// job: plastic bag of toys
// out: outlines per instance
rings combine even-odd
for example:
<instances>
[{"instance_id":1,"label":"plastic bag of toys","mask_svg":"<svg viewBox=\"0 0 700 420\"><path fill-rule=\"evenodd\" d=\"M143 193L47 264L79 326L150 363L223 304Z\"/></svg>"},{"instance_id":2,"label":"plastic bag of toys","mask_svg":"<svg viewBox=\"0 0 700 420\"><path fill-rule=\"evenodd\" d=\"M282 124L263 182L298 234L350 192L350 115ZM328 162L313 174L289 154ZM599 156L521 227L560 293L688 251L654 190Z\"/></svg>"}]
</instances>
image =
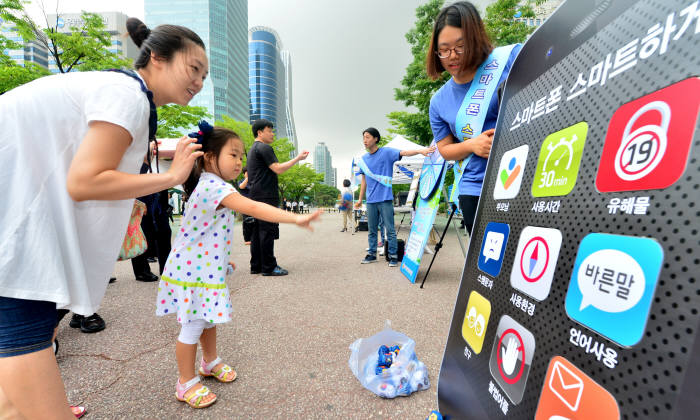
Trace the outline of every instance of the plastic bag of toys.
<instances>
[{"instance_id":1,"label":"plastic bag of toys","mask_svg":"<svg viewBox=\"0 0 700 420\"><path fill-rule=\"evenodd\" d=\"M384 329L371 337L358 339L350 345L351 354L349 361L350 369L364 387L383 398L393 398L397 396L407 396L416 391L428 389L430 385L427 369L424 364L417 359L415 352L415 342L407 336L391 329L391 323L387 319Z\"/></svg>"}]
</instances>

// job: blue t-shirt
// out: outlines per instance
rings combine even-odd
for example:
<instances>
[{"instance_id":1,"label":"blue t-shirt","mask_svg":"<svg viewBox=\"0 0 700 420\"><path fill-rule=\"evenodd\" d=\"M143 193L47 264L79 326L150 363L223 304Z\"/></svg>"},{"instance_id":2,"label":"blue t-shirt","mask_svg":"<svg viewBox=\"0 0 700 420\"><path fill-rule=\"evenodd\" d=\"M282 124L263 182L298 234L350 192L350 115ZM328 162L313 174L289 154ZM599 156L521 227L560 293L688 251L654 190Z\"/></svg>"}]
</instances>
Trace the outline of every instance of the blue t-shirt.
<instances>
[{"instance_id":1,"label":"blue t-shirt","mask_svg":"<svg viewBox=\"0 0 700 420\"><path fill-rule=\"evenodd\" d=\"M393 171L393 163L401 159L400 150L387 147L382 147L372 154L366 153L362 158L370 171L374 174L392 177ZM376 203L389 200L393 200L392 188L385 186L379 182L368 176L360 169L360 173L365 174L366 184L366 197L367 203Z\"/></svg>"},{"instance_id":2,"label":"blue t-shirt","mask_svg":"<svg viewBox=\"0 0 700 420\"><path fill-rule=\"evenodd\" d=\"M456 140L461 138L455 128L456 116L472 83L458 84L451 77L431 98L429 112L430 122L434 138L438 141L452 134ZM480 196L487 160L474 154L464 171L459 187L459 195ZM496 92L491 99L483 127L482 132L496 127L499 103ZM512 50L501 77L498 82L499 85L506 80L514 60L522 47L519 43Z\"/></svg>"}]
</instances>

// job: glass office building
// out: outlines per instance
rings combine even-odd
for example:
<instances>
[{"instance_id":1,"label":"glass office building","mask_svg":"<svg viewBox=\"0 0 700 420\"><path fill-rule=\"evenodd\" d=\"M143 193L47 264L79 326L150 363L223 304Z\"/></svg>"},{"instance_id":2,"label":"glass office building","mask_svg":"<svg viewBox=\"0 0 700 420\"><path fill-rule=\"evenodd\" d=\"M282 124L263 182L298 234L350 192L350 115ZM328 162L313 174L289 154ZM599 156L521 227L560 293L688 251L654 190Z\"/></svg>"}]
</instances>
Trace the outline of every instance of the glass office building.
<instances>
[{"instance_id":1,"label":"glass office building","mask_svg":"<svg viewBox=\"0 0 700 420\"><path fill-rule=\"evenodd\" d=\"M3 52L19 66L25 66L27 62L32 62L46 69L48 68L48 52L44 46L35 40L26 41L19 33L14 23L0 19L0 33L6 38L17 43L20 48L16 49L7 49Z\"/></svg>"},{"instance_id":2,"label":"glass office building","mask_svg":"<svg viewBox=\"0 0 700 420\"><path fill-rule=\"evenodd\" d=\"M209 59L210 75L205 81L203 90L189 103L194 106L203 106L219 121L224 114L238 121L249 121L249 96L246 72L248 66L246 50L247 46L248 6L247 0L144 0L145 22L150 29L160 24L174 24L188 27L198 34L205 43Z\"/></svg>"},{"instance_id":3,"label":"glass office building","mask_svg":"<svg viewBox=\"0 0 700 420\"><path fill-rule=\"evenodd\" d=\"M332 158L329 150L324 142L319 142L316 146L314 152L314 169L317 173L325 175L324 176L323 184L336 187L336 173L335 168L332 167Z\"/></svg>"},{"instance_id":4,"label":"glass office building","mask_svg":"<svg viewBox=\"0 0 700 420\"><path fill-rule=\"evenodd\" d=\"M258 26L249 29L249 78L250 100L250 122L260 119L267 119L275 125L276 138L288 138L294 148L293 155L298 149L291 102L292 98L291 59L288 51L283 50L279 37L273 29Z\"/></svg>"}]
</instances>

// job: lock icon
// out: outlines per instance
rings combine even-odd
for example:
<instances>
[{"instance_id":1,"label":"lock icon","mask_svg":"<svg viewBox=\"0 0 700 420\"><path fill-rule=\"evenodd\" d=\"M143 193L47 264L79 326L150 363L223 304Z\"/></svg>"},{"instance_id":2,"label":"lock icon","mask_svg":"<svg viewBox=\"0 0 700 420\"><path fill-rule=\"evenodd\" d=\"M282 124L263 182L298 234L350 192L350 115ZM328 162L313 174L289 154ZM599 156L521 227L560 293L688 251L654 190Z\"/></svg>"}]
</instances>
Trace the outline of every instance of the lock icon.
<instances>
[{"instance_id":1,"label":"lock icon","mask_svg":"<svg viewBox=\"0 0 700 420\"><path fill-rule=\"evenodd\" d=\"M642 178L654 170L663 158L666 151L668 140L668 130L671 118L671 107L664 101L656 100L645 105L635 112L626 125L622 136L622 140L615 156L614 167L617 176L626 181L634 181ZM631 131L635 124L641 116L649 112L658 112L661 116L661 125L648 124Z\"/></svg>"}]
</instances>

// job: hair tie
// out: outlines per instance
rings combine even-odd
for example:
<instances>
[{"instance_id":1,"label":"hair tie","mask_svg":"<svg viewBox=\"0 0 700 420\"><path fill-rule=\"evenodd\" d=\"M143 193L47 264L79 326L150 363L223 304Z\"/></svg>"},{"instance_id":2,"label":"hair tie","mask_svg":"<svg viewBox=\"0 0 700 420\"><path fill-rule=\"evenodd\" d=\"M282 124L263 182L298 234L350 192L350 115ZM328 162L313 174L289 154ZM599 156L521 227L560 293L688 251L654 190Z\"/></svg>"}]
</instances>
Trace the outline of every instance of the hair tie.
<instances>
[{"instance_id":1,"label":"hair tie","mask_svg":"<svg viewBox=\"0 0 700 420\"><path fill-rule=\"evenodd\" d=\"M197 139L197 144L204 145L205 139L209 134L213 131L214 127L210 125L207 121L203 120L198 123L199 131L190 133L189 132L188 137Z\"/></svg>"}]
</instances>

